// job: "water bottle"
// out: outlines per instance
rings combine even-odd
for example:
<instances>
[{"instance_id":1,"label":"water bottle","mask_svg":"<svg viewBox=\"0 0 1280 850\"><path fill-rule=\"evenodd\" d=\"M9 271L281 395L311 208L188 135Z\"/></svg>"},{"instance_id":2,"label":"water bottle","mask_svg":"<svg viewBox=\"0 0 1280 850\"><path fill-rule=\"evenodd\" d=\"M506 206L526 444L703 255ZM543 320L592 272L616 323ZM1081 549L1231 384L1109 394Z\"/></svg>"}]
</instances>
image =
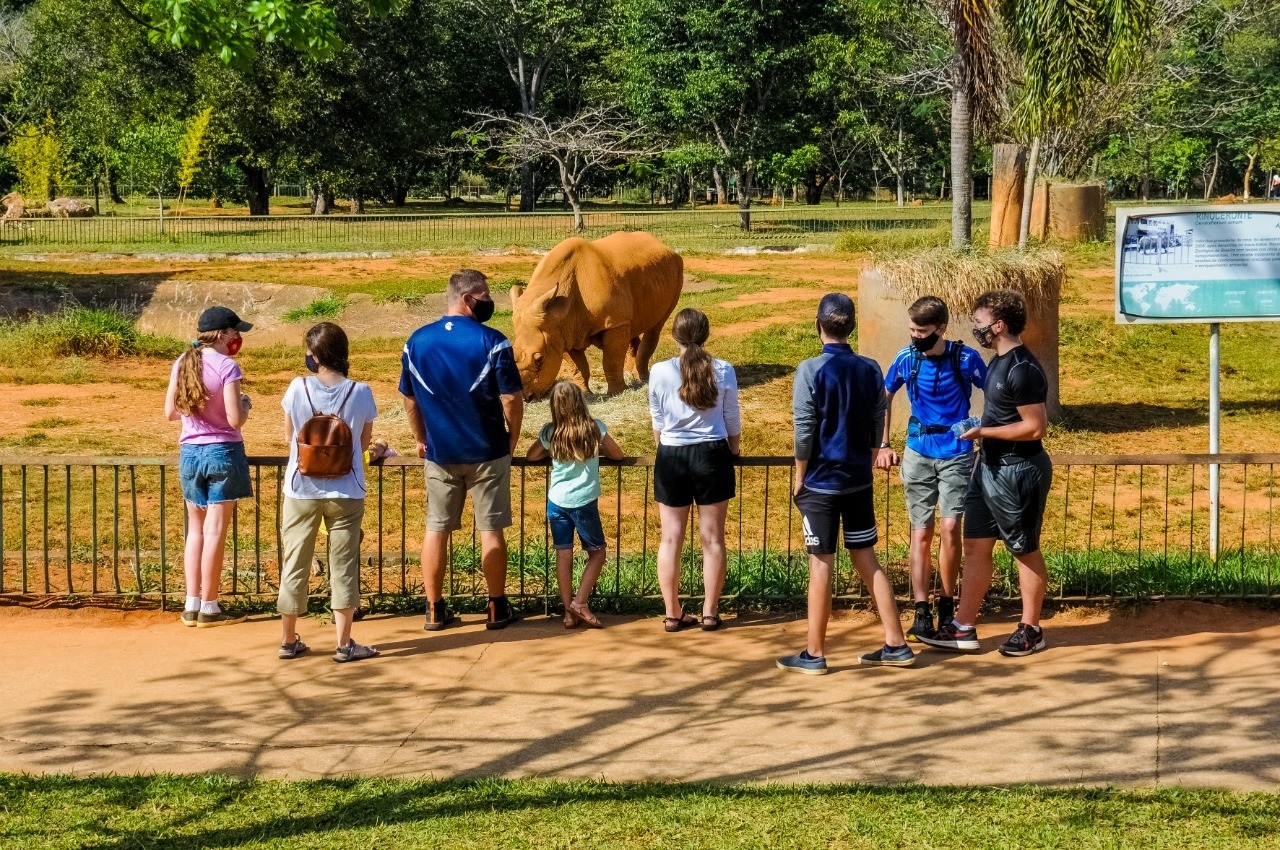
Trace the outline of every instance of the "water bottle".
<instances>
[{"instance_id":1,"label":"water bottle","mask_svg":"<svg viewBox=\"0 0 1280 850\"><path fill-rule=\"evenodd\" d=\"M955 423L949 428L956 438L960 438L962 434L976 427L980 424L980 419L976 417L970 417Z\"/></svg>"}]
</instances>

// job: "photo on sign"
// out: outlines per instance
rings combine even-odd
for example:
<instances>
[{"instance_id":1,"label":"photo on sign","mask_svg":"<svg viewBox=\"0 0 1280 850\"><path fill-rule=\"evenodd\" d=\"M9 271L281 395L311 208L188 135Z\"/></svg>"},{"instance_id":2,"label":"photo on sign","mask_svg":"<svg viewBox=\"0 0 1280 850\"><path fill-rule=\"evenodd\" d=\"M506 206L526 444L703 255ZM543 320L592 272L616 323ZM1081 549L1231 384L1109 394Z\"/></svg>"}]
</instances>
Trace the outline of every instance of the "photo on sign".
<instances>
[{"instance_id":1,"label":"photo on sign","mask_svg":"<svg viewBox=\"0 0 1280 850\"><path fill-rule=\"evenodd\" d=\"M1194 228L1180 227L1177 221L1156 217L1131 218L1124 237L1124 250L1127 262L1160 265L1184 265L1193 262Z\"/></svg>"}]
</instances>

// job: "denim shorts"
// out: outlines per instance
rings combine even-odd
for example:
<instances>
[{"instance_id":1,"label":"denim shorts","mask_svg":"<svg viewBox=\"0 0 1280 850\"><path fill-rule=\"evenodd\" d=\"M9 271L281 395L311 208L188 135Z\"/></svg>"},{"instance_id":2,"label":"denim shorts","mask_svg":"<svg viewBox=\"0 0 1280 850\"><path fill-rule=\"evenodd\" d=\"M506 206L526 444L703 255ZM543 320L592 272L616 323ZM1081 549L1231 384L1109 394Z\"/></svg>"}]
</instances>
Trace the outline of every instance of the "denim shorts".
<instances>
[{"instance_id":1,"label":"denim shorts","mask_svg":"<svg viewBox=\"0 0 1280 850\"><path fill-rule=\"evenodd\" d=\"M547 508L547 515L551 530L554 549L571 549L573 545L573 536L576 529L584 551L591 552L606 549L606 544L598 507L598 501L592 501L586 505L574 508L564 508L549 502Z\"/></svg>"},{"instance_id":2,"label":"denim shorts","mask_svg":"<svg viewBox=\"0 0 1280 850\"><path fill-rule=\"evenodd\" d=\"M181 444L180 449L179 475L184 499L199 508L205 508L211 503L229 502L244 498L250 498L253 494L247 458L242 441L206 444Z\"/></svg>"}]
</instances>

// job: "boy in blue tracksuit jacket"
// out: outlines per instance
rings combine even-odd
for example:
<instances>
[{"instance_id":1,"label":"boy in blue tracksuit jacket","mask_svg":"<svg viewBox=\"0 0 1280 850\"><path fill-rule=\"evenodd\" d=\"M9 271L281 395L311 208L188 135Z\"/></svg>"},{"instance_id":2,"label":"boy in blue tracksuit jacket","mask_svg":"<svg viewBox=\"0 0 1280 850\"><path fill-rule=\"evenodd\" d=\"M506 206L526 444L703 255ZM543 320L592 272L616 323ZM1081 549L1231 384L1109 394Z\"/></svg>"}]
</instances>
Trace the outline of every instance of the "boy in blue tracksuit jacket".
<instances>
[{"instance_id":1,"label":"boy in blue tracksuit jacket","mask_svg":"<svg viewBox=\"0 0 1280 850\"><path fill-rule=\"evenodd\" d=\"M810 582L808 596L808 641L804 652L778 659L778 667L808 674L826 673L825 638L830 611L835 552L843 523L843 541L864 584L870 589L885 630L885 646L860 657L860 664L909 667L915 659L905 640L891 583L881 568L874 552L877 534L873 503L873 453L878 453L886 409L883 377L878 364L853 352L847 341L854 328L854 305L847 295L831 292L820 301L816 325L824 349L820 356L803 361L797 370L793 392L796 470L795 504L801 514L806 548L810 555Z\"/></svg>"}]
</instances>

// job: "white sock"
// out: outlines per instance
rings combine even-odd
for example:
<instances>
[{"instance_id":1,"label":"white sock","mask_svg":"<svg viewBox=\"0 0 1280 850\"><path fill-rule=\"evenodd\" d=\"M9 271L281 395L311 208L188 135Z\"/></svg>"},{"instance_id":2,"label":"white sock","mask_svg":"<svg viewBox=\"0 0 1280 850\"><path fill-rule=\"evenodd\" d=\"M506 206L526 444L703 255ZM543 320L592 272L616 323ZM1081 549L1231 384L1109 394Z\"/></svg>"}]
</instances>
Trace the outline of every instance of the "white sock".
<instances>
[{"instance_id":1,"label":"white sock","mask_svg":"<svg viewBox=\"0 0 1280 850\"><path fill-rule=\"evenodd\" d=\"M200 613L209 615L221 613L221 609L217 600L205 601L200 604Z\"/></svg>"},{"instance_id":2,"label":"white sock","mask_svg":"<svg viewBox=\"0 0 1280 850\"><path fill-rule=\"evenodd\" d=\"M191 612L199 611L201 607L201 598L198 596L186 596L184 611Z\"/></svg>"},{"instance_id":3,"label":"white sock","mask_svg":"<svg viewBox=\"0 0 1280 850\"><path fill-rule=\"evenodd\" d=\"M958 630L970 630L975 627L972 625L968 625L962 624L957 620L953 618L952 622Z\"/></svg>"}]
</instances>

